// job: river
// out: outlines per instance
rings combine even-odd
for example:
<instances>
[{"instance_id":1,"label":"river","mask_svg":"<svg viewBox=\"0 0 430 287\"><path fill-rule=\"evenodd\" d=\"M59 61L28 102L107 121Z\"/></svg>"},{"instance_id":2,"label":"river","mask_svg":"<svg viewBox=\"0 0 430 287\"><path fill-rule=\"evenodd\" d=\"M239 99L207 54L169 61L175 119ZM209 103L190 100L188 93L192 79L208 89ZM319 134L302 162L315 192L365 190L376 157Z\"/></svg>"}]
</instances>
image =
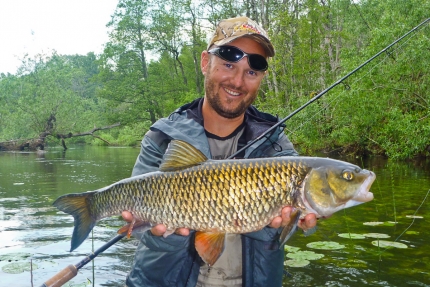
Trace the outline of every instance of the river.
<instances>
[{"instance_id":1,"label":"river","mask_svg":"<svg viewBox=\"0 0 430 287\"><path fill-rule=\"evenodd\" d=\"M311 251L325 257L309 261L308 265L301 267L285 266L284 286L430 286L430 223L430 196L426 197L430 189L430 161L391 161L381 158L364 159L344 159L376 172L377 178L372 187L375 199L371 202L336 213L328 219L319 220L317 233L306 237L300 231L287 242L290 249L298 248L302 251ZM0 153L0 286L33 286L38 286L68 265L79 263L93 248L97 249L114 236L123 222L118 216L103 220L94 228L93 234L76 250L70 253L70 240L73 228L73 218L57 210L51 204L60 195L97 189L129 176L139 150L135 148L95 147L91 146L72 146L65 153L61 149L51 148L44 153ZM123 239L86 266L66 286L101 286L124 286L125 278L131 266L137 241L133 239ZM343 249L326 250L316 249L307 244L324 241L339 244ZM407 248L388 248L371 244L377 240L394 241ZM383 239L369 237L351 238L360 235L387 237ZM349 238L339 237L342 233L352 234Z\"/></svg>"}]
</instances>

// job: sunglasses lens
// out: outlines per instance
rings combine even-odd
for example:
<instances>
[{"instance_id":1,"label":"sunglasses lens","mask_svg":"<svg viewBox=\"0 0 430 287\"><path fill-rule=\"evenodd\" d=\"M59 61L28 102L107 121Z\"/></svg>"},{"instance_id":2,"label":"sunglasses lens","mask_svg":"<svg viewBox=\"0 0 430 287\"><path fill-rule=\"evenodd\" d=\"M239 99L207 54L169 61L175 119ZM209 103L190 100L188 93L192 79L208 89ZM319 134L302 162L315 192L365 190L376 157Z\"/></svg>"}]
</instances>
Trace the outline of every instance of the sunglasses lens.
<instances>
[{"instance_id":1,"label":"sunglasses lens","mask_svg":"<svg viewBox=\"0 0 430 287\"><path fill-rule=\"evenodd\" d=\"M233 47L220 47L218 51L219 55L226 60L232 62L236 62L242 59L244 55L245 54L241 51Z\"/></svg>"},{"instance_id":2,"label":"sunglasses lens","mask_svg":"<svg viewBox=\"0 0 430 287\"><path fill-rule=\"evenodd\" d=\"M263 71L267 70L268 66L268 64L266 60L263 56L257 54L253 54L248 56L248 61L250 65L251 68L258 71L262 70Z\"/></svg>"},{"instance_id":3,"label":"sunglasses lens","mask_svg":"<svg viewBox=\"0 0 430 287\"><path fill-rule=\"evenodd\" d=\"M241 60L245 55L243 51L242 51L237 48L230 46L221 46L217 51L220 57L230 62L237 62ZM248 57L248 62L251 68L258 71L263 71L267 69L268 65L266 60L263 56L256 54L249 54Z\"/></svg>"}]
</instances>

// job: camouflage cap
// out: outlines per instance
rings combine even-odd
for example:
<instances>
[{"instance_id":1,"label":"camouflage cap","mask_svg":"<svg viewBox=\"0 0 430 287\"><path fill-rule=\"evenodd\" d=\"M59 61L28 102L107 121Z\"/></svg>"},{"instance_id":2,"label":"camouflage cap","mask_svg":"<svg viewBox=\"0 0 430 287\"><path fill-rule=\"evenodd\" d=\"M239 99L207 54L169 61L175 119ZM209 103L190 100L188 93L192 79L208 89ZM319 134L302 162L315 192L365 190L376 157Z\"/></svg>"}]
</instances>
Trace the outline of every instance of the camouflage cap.
<instances>
[{"instance_id":1,"label":"camouflage cap","mask_svg":"<svg viewBox=\"0 0 430 287\"><path fill-rule=\"evenodd\" d=\"M274 47L270 41L266 31L254 21L246 17L237 17L219 21L214 34L208 44L208 49L214 44L220 46L229 43L234 40L240 37L248 37L253 39L257 42L264 48L266 52L268 57L273 57L275 54Z\"/></svg>"}]
</instances>

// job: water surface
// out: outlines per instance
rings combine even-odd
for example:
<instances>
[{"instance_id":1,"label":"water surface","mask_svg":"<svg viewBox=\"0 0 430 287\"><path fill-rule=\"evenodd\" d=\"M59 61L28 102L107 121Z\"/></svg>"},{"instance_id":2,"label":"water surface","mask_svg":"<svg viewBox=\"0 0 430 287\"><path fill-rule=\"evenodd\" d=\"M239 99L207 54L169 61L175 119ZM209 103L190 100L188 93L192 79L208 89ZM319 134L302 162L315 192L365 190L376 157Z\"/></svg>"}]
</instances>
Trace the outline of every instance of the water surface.
<instances>
[{"instance_id":1,"label":"water surface","mask_svg":"<svg viewBox=\"0 0 430 287\"><path fill-rule=\"evenodd\" d=\"M305 237L299 232L286 244L306 250L312 250L325 256L302 268L285 267L289 275L284 278L285 286L430 286L430 248L429 241L430 197L423 201L430 188L430 161L395 162L377 158L369 160L347 159L376 172L377 178L372 188L375 195L374 201L337 213L330 218L318 221L318 231L313 235ZM117 228L123 224L118 217L103 220L94 229L94 240L88 239L75 251L69 252L74 219L52 207L52 202L60 195L97 189L129 176L139 150L134 148L121 148L77 146L71 148L65 153L60 149L50 149L45 153L0 153L0 286L31 286L31 279L36 287L70 264L76 264L92 251L92 243L96 249L115 236ZM132 263L136 240L122 240L95 259L94 271L91 263L81 269L78 275L67 286L91 286L94 279L94 286L122 286ZM408 249L393 249L378 248L370 243L376 239L343 239L337 235L348 232L361 234L370 233L380 233L390 236L387 240L399 242L408 245ZM316 241L332 241L345 245L344 249L329 251L308 249L307 244ZM12 263L24 264L31 261L35 264L35 270L12 274L3 270ZM383 222L385 225L364 225L369 222Z\"/></svg>"}]
</instances>

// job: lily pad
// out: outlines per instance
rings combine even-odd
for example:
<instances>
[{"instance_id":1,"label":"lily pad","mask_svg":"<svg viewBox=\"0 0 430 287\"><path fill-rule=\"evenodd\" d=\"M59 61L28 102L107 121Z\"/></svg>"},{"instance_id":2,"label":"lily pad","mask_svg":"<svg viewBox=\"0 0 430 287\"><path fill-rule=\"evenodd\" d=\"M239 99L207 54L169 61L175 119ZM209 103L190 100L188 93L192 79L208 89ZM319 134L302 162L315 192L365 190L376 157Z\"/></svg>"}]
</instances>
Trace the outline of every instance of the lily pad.
<instances>
[{"instance_id":1,"label":"lily pad","mask_svg":"<svg viewBox=\"0 0 430 287\"><path fill-rule=\"evenodd\" d=\"M404 233L412 235L418 235L421 233L417 231L407 231Z\"/></svg>"},{"instance_id":2,"label":"lily pad","mask_svg":"<svg viewBox=\"0 0 430 287\"><path fill-rule=\"evenodd\" d=\"M373 238L390 238L390 236L386 234L376 233L368 233L366 234L362 234L366 237Z\"/></svg>"},{"instance_id":3,"label":"lily pad","mask_svg":"<svg viewBox=\"0 0 430 287\"><path fill-rule=\"evenodd\" d=\"M302 267L306 266L310 264L310 261L306 260L294 259L290 259L292 260L286 260L284 263L284 265L291 267Z\"/></svg>"},{"instance_id":4,"label":"lily pad","mask_svg":"<svg viewBox=\"0 0 430 287\"><path fill-rule=\"evenodd\" d=\"M336 250L345 248L345 246L336 242L328 241L320 241L316 242L308 243L307 246L309 248L325 250Z\"/></svg>"},{"instance_id":5,"label":"lily pad","mask_svg":"<svg viewBox=\"0 0 430 287\"><path fill-rule=\"evenodd\" d=\"M385 223L383 222L364 222L363 225L372 226L382 225Z\"/></svg>"},{"instance_id":6,"label":"lily pad","mask_svg":"<svg viewBox=\"0 0 430 287\"><path fill-rule=\"evenodd\" d=\"M386 226L394 226L399 222L390 221L386 221L388 222L384 222L383 225Z\"/></svg>"},{"instance_id":7,"label":"lily pad","mask_svg":"<svg viewBox=\"0 0 430 287\"><path fill-rule=\"evenodd\" d=\"M284 250L290 252L296 252L300 250L300 249L301 248L292 246L286 245L284 245Z\"/></svg>"},{"instance_id":8,"label":"lily pad","mask_svg":"<svg viewBox=\"0 0 430 287\"><path fill-rule=\"evenodd\" d=\"M288 258L298 260L315 260L323 258L324 256L323 254L319 254L312 251L299 251L292 253L288 253L287 256Z\"/></svg>"},{"instance_id":9,"label":"lily pad","mask_svg":"<svg viewBox=\"0 0 430 287\"><path fill-rule=\"evenodd\" d=\"M361 234L349 233L342 233L337 235L339 236L339 237L351 239L365 239L365 236Z\"/></svg>"},{"instance_id":10,"label":"lily pad","mask_svg":"<svg viewBox=\"0 0 430 287\"><path fill-rule=\"evenodd\" d=\"M2 271L6 273L13 274L17 274L22 273L26 271L30 271L33 270L38 269L38 266L36 264L28 262L15 262L4 265L2 268Z\"/></svg>"},{"instance_id":11,"label":"lily pad","mask_svg":"<svg viewBox=\"0 0 430 287\"><path fill-rule=\"evenodd\" d=\"M405 244L397 242L381 240L375 240L377 241L372 241L372 245L381 247L382 248L387 248L391 247L398 248L402 248L404 249L409 247Z\"/></svg>"}]
</instances>

